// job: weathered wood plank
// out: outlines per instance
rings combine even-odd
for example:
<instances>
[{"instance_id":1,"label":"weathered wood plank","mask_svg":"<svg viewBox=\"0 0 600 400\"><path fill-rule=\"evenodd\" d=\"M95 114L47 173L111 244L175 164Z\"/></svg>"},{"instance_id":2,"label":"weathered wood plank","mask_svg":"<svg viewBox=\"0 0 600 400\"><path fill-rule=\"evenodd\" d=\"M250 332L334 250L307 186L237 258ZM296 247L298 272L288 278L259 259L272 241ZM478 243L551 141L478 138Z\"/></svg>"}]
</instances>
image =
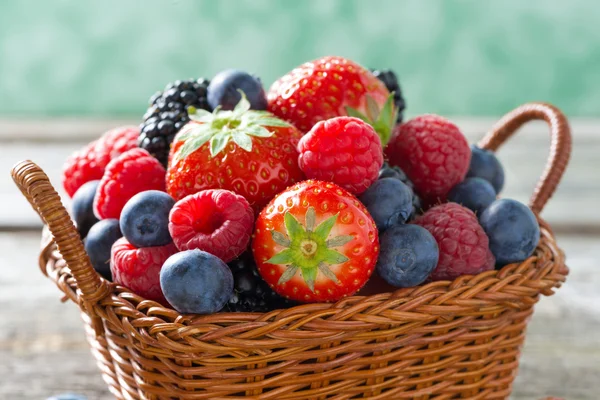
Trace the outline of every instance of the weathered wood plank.
<instances>
[{"instance_id":1,"label":"weathered wood plank","mask_svg":"<svg viewBox=\"0 0 600 400\"><path fill-rule=\"evenodd\" d=\"M110 398L87 348L77 308L71 303L61 305L59 290L40 273L37 266L38 232L0 233L0 341L0 399L38 400L55 393L73 391L88 395L90 400L104 400ZM541 300L531 321L512 400L534 400L551 395L573 400L596 400L600 391L600 382L597 377L600 354L600 336L593 333L600 331L600 275L597 270L600 253L600 236L587 237L563 235L557 240L566 253L571 271L567 282L556 295Z\"/></svg>"},{"instance_id":2,"label":"weathered wood plank","mask_svg":"<svg viewBox=\"0 0 600 400\"><path fill-rule=\"evenodd\" d=\"M0 118L0 141L31 141L46 142L50 141L87 142L96 139L100 133L117 126L128 125L136 125L140 122L133 119L99 118L90 118L81 117L77 118L62 118L32 119Z\"/></svg>"}]
</instances>

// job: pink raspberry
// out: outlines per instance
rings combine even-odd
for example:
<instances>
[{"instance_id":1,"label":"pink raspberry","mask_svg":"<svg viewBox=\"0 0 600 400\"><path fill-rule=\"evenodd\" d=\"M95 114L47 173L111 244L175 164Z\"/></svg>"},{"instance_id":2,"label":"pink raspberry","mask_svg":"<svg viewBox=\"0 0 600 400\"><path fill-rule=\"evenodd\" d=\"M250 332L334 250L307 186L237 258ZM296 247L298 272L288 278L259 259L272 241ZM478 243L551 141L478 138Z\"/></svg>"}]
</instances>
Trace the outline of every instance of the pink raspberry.
<instances>
[{"instance_id":1,"label":"pink raspberry","mask_svg":"<svg viewBox=\"0 0 600 400\"><path fill-rule=\"evenodd\" d=\"M427 229L437 241L439 249L439 262L430 276L430 280L452 280L462 275L474 275L486 271L494 269L495 260L489 248L489 239L472 211L455 203L446 203L431 208L413 222Z\"/></svg>"},{"instance_id":2,"label":"pink raspberry","mask_svg":"<svg viewBox=\"0 0 600 400\"><path fill-rule=\"evenodd\" d=\"M138 127L125 126L123 127L115 128L104 133L100 139L90 143L83 148L71 155L66 161L64 165L62 179L64 189L71 198L81 186L89 181L101 179L104 172L105 168L110 161L126 151L137 147L139 132Z\"/></svg>"},{"instance_id":3,"label":"pink raspberry","mask_svg":"<svg viewBox=\"0 0 600 400\"><path fill-rule=\"evenodd\" d=\"M183 250L199 249L211 253L226 262L232 261L247 249L251 237L254 221L254 213L247 200L242 196L230 191L221 189L211 189L202 191L188 196L178 201L170 212L169 221L169 231L177 248Z\"/></svg>"},{"instance_id":4,"label":"pink raspberry","mask_svg":"<svg viewBox=\"0 0 600 400\"><path fill-rule=\"evenodd\" d=\"M110 267L114 282L128 288L138 295L150 300L156 301L166 306L170 306L165 298L161 288L159 279L160 271L164 263L169 257L177 252L175 245L171 243L165 246L161 246L138 248L128 242L126 238L121 238L112 245Z\"/></svg>"},{"instance_id":5,"label":"pink raspberry","mask_svg":"<svg viewBox=\"0 0 600 400\"><path fill-rule=\"evenodd\" d=\"M403 170L413 183L418 194L429 204L445 201L447 193L458 183L464 179L469 168L471 153L467 140L455 124L444 118L436 115L422 115L398 126L395 131L386 149L386 155L391 165L399 166Z\"/></svg>"},{"instance_id":6,"label":"pink raspberry","mask_svg":"<svg viewBox=\"0 0 600 400\"><path fill-rule=\"evenodd\" d=\"M355 195L361 194L377 179L379 171L383 163L383 154L380 139L374 129L368 124L357 118L351 117L336 117L317 123L300 141L298 145L299 155L298 164L308 178L332 182L337 184Z\"/></svg>"},{"instance_id":7,"label":"pink raspberry","mask_svg":"<svg viewBox=\"0 0 600 400\"><path fill-rule=\"evenodd\" d=\"M143 149L135 148L126 152L109 162L98 187L94 200L94 213L99 219L114 218L119 219L122 210L127 201L138 193L148 190L156 190L165 191L165 177L166 171L160 162Z\"/></svg>"}]
</instances>

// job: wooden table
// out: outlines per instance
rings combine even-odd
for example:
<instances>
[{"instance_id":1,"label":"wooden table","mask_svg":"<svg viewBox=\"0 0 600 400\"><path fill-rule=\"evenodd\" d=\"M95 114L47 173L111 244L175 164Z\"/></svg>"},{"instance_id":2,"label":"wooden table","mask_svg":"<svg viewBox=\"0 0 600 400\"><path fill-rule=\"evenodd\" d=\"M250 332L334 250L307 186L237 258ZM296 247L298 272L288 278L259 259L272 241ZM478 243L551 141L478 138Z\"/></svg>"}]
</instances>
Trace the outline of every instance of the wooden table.
<instances>
[{"instance_id":1,"label":"wooden table","mask_svg":"<svg viewBox=\"0 0 600 400\"><path fill-rule=\"evenodd\" d=\"M66 155L106 128L124 121L65 121L22 122L0 121L0 145L4 151L0 164L0 284L0 399L40 400L52 394L70 391L87 395L90 400L110 398L85 342L77 308L71 303L61 304L59 290L38 271L39 222L8 178L8 169L19 159L30 158L45 167L54 183L59 185L60 167ZM544 213L557 233L559 245L565 250L571 273L566 284L554 296L540 300L530 326L512 399L536 399L552 395L572 400L597 399L600 392L600 271L600 214L595 209L600 196L600 138L595 135L600 129L600 121L572 120L575 144L572 163L561 188ZM499 153L507 171L507 188L504 195L526 201L543 166L548 146L547 132L542 124L534 124L526 129ZM493 121L484 119L455 119L471 140L480 137Z\"/></svg>"}]
</instances>

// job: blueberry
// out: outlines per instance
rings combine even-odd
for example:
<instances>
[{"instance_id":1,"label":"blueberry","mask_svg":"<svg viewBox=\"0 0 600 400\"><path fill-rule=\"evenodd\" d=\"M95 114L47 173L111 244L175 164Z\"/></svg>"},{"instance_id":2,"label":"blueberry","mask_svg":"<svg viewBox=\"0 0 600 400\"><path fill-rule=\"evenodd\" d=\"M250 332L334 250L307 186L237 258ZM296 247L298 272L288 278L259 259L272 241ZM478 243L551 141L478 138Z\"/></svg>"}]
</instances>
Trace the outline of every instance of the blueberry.
<instances>
[{"instance_id":1,"label":"blueberry","mask_svg":"<svg viewBox=\"0 0 600 400\"><path fill-rule=\"evenodd\" d=\"M231 270L221 259L209 253L195 249L176 253L167 259L160 272L160 285L167 300L175 309L181 313L208 314L217 312L222 309L232 296L234 282Z\"/></svg>"},{"instance_id":2,"label":"blueberry","mask_svg":"<svg viewBox=\"0 0 600 400\"><path fill-rule=\"evenodd\" d=\"M382 232L392 226L406 222L413 210L413 195L412 191L409 187L399 180L394 178L384 178L376 181L360 196L360 200L364 204L374 220L379 231Z\"/></svg>"},{"instance_id":3,"label":"blueberry","mask_svg":"<svg viewBox=\"0 0 600 400\"><path fill-rule=\"evenodd\" d=\"M230 69L221 72L216 75L210 83L207 90L208 102L211 108L215 108L220 105L222 110L232 110L242 97L238 90L243 91L251 105L251 109L260 110L265 110L267 106L267 101L265 92L260 79L245 72L237 70Z\"/></svg>"},{"instance_id":4,"label":"blueberry","mask_svg":"<svg viewBox=\"0 0 600 400\"><path fill-rule=\"evenodd\" d=\"M525 205L515 200L509 199L500 199L493 202L482 214L480 218L480 223L489 238L489 243L490 249L496 259L496 265L501 266L511 263L520 262L532 255L540 239L540 230L538 222L533 212Z\"/></svg>"},{"instance_id":5,"label":"blueberry","mask_svg":"<svg viewBox=\"0 0 600 400\"><path fill-rule=\"evenodd\" d=\"M477 177L482 178L491 183L498 195L500 193L504 185L504 171L502 165L496 157L494 153L480 148L474 145L471 146L472 154L469 169L467 173L467 177Z\"/></svg>"},{"instance_id":6,"label":"blueberry","mask_svg":"<svg viewBox=\"0 0 600 400\"><path fill-rule=\"evenodd\" d=\"M380 169L378 179L392 178L397 179L401 181L405 184L411 189L413 193L412 198L413 209L408 221L412 220L417 214L422 211L422 206L420 197L416 194L414 190L414 186L412 182L407 176L402 169L397 166L391 166L386 162L384 162L382 168Z\"/></svg>"},{"instance_id":7,"label":"blueberry","mask_svg":"<svg viewBox=\"0 0 600 400\"><path fill-rule=\"evenodd\" d=\"M439 256L439 249L436 241L429 231L418 225L407 224L394 226L383 233L380 238L380 252L376 267L379 275L388 283L396 287L411 287L416 286L424 282L437 265Z\"/></svg>"},{"instance_id":8,"label":"blueberry","mask_svg":"<svg viewBox=\"0 0 600 400\"><path fill-rule=\"evenodd\" d=\"M84 400L88 399L85 396L77 394L71 393L65 393L63 394L56 395L48 398L45 400Z\"/></svg>"},{"instance_id":9,"label":"blueberry","mask_svg":"<svg viewBox=\"0 0 600 400\"><path fill-rule=\"evenodd\" d=\"M492 185L485 179L476 177L472 177L464 180L452 188L448 195L448 200L460 204L474 211L479 216L496 198L496 193Z\"/></svg>"},{"instance_id":10,"label":"blueberry","mask_svg":"<svg viewBox=\"0 0 600 400\"><path fill-rule=\"evenodd\" d=\"M85 249L95 270L107 280L112 281L112 275L110 269L111 247L122 235L119 225L118 219L104 219L93 225L89 232L85 241Z\"/></svg>"},{"instance_id":11,"label":"blueberry","mask_svg":"<svg viewBox=\"0 0 600 400\"><path fill-rule=\"evenodd\" d=\"M404 173L400 168L393 166L393 167L386 163L385 162L379 172L378 179L389 178L394 178L400 180L404 182L405 179L408 179Z\"/></svg>"},{"instance_id":12,"label":"blueberry","mask_svg":"<svg viewBox=\"0 0 600 400\"><path fill-rule=\"evenodd\" d=\"M121 230L129 242L137 247L144 247L161 246L171 243L172 241L168 228L169 218L169 213L175 202L173 198L164 192L153 190L149 190L137 194L130 199L125 205L122 211L120 223Z\"/></svg>"},{"instance_id":13,"label":"blueberry","mask_svg":"<svg viewBox=\"0 0 600 400\"><path fill-rule=\"evenodd\" d=\"M98 222L98 218L93 214L93 201L95 194L100 182L99 180L94 180L86 183L79 188L72 199L72 214L78 230L82 239L86 237L91 227Z\"/></svg>"}]
</instances>

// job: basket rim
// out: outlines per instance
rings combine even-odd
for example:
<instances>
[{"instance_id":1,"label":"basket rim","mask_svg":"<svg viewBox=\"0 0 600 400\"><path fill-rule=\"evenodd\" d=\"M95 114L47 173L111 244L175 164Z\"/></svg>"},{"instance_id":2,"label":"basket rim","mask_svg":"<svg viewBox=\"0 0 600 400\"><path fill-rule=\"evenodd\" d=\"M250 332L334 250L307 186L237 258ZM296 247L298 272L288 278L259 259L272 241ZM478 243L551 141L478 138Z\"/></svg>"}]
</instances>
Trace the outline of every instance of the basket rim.
<instances>
[{"instance_id":1,"label":"basket rim","mask_svg":"<svg viewBox=\"0 0 600 400\"><path fill-rule=\"evenodd\" d=\"M309 303L263 313L220 312L207 315L181 314L152 300L147 300L125 287L112 282L105 281L111 293L96 304L94 308L113 307L129 308L135 318L152 318L155 324L175 323L182 328L204 324L235 324L241 330L260 322L284 320L291 315L303 314L315 318L332 315L340 326L353 322L344 319L344 310L374 307L381 310L392 309L399 304L411 311L402 311L408 319L422 320L427 317L433 320L445 315L462 315L473 309L501 306L507 308L521 309L536 303L540 294L550 295L564 282L569 271L564 262L565 256L556 243L553 232L545 220L536 215L540 225L541 239L533 255L524 261L507 265L498 270L487 271L476 275L463 275L452 281L436 281L409 288L402 288L395 291L369 295L353 295L331 303ZM57 249L48 230L45 226L39 262L42 272L53 280L64 294L68 298L83 307L83 300L74 278ZM427 313L412 311L427 309ZM541 259L545 260L542 265L538 265Z\"/></svg>"}]
</instances>

